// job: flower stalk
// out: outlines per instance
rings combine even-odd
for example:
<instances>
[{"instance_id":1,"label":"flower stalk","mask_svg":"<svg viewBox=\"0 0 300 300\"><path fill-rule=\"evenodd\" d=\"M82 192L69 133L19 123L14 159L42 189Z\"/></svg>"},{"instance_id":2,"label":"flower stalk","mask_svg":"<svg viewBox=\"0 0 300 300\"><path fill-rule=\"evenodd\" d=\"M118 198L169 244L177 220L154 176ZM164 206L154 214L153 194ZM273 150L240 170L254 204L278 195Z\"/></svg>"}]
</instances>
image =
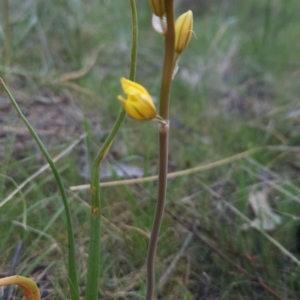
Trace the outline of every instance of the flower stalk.
<instances>
[{"instance_id":1,"label":"flower stalk","mask_svg":"<svg viewBox=\"0 0 300 300\"><path fill-rule=\"evenodd\" d=\"M155 260L157 243L158 239L163 216L165 203L167 184L168 147L168 134L169 102L170 92L174 63L175 28L174 27L174 0L165 0L165 4L167 24L167 31L165 35L165 48L162 79L161 82L159 115L167 122L163 123L160 123L159 130L159 174L157 203L153 223L148 249L147 260L147 283L146 300L152 300L155 287Z\"/></svg>"},{"instance_id":2,"label":"flower stalk","mask_svg":"<svg viewBox=\"0 0 300 300\"><path fill-rule=\"evenodd\" d=\"M86 291L85 300L94 300L98 299L98 287L100 264L100 233L101 215L100 192L99 184L100 180L99 176L100 170L100 165L102 160L107 153L123 121L126 114L125 110L123 108L119 114L115 123L110 133L98 153L93 164L91 178L91 204L90 239L88 259L88 269ZM131 60L130 72L129 79L133 81L135 80L136 69L137 53L138 28L137 21L137 14L135 0L129 0L131 9L132 19L132 37Z\"/></svg>"}]
</instances>

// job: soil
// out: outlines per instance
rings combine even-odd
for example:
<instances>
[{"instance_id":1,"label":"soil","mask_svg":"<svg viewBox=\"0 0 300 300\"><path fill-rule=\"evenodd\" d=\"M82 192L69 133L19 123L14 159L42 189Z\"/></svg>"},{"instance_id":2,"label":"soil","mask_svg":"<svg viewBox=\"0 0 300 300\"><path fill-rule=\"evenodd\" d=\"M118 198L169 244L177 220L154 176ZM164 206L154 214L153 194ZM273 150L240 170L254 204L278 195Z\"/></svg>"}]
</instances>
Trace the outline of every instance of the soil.
<instances>
[{"instance_id":1,"label":"soil","mask_svg":"<svg viewBox=\"0 0 300 300\"><path fill-rule=\"evenodd\" d=\"M56 94L47 88L37 92L34 96L30 97L21 93L14 95L22 111L41 139L47 148L52 146L59 145L65 142L71 141L82 133L83 129L82 130L83 115L81 111L75 104L68 90L64 90L58 94ZM10 151L12 157L18 160L23 158L37 148L36 144L25 125L14 109L9 99L4 96L0 96L0 160L7 156L6 151Z\"/></svg>"}]
</instances>

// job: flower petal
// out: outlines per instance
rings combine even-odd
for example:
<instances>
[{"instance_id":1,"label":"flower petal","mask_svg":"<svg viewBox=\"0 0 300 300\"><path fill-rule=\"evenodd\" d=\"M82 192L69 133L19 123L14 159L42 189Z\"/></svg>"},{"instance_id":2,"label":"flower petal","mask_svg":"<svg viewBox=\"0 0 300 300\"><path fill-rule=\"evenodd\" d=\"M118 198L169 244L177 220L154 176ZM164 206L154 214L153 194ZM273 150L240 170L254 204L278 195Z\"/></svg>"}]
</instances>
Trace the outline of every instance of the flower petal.
<instances>
[{"instance_id":1,"label":"flower petal","mask_svg":"<svg viewBox=\"0 0 300 300\"><path fill-rule=\"evenodd\" d=\"M147 90L141 85L133 81L127 79L123 77L122 79L121 77L121 83L123 90L125 94L129 94L138 92L144 94L149 94Z\"/></svg>"},{"instance_id":2,"label":"flower petal","mask_svg":"<svg viewBox=\"0 0 300 300\"><path fill-rule=\"evenodd\" d=\"M119 95L118 98L122 103L124 109L128 115L132 118L136 120L148 120L152 119L156 117L156 109L151 96L145 88L139 84L125 78L121 78L121 84L124 91L127 97L126 99Z\"/></svg>"},{"instance_id":3,"label":"flower petal","mask_svg":"<svg viewBox=\"0 0 300 300\"><path fill-rule=\"evenodd\" d=\"M0 279L0 286L12 284L16 284L19 285L20 289L21 289L26 300L40 300L40 293L38 288L35 282L29 278L21 276L15 275L14 276L6 277Z\"/></svg>"},{"instance_id":4,"label":"flower petal","mask_svg":"<svg viewBox=\"0 0 300 300\"><path fill-rule=\"evenodd\" d=\"M167 25L166 18L164 17L159 17L154 14L152 16L152 26L154 30L158 33L162 35L165 35L167 31Z\"/></svg>"}]
</instances>

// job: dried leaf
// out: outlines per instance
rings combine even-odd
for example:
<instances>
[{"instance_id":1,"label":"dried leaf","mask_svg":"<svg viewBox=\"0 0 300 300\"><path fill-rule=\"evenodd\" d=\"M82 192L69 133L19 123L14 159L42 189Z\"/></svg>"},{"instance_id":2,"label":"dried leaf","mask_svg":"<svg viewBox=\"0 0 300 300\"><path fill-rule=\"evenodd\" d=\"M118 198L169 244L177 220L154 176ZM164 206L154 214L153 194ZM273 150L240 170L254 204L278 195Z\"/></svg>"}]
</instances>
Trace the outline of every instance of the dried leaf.
<instances>
[{"instance_id":1,"label":"dried leaf","mask_svg":"<svg viewBox=\"0 0 300 300\"><path fill-rule=\"evenodd\" d=\"M253 190L250 192L248 200L256 216L256 218L251 222L250 226L254 227L258 227L268 231L274 230L281 222L281 217L277 214L272 211L272 209L269 204L267 199L268 197L266 188L261 191L253 191Z\"/></svg>"},{"instance_id":2,"label":"dried leaf","mask_svg":"<svg viewBox=\"0 0 300 300\"><path fill-rule=\"evenodd\" d=\"M101 166L100 177L101 179L114 177L112 176L115 174L120 178L133 178L142 177L144 174L143 169L139 167L133 165L121 163L117 163L109 164L105 161Z\"/></svg>"}]
</instances>

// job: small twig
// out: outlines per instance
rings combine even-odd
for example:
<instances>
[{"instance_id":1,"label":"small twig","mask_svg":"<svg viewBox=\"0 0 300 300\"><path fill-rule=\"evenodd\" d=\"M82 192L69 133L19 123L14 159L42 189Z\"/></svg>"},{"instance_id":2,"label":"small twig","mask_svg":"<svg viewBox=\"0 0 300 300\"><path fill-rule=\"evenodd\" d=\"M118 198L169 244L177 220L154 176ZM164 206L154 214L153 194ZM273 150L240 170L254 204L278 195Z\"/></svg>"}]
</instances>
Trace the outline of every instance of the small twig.
<instances>
[{"instance_id":1,"label":"small twig","mask_svg":"<svg viewBox=\"0 0 300 300\"><path fill-rule=\"evenodd\" d=\"M177 264L180 259L184 254L186 250L193 238L194 233L190 233L182 246L180 250L175 257L165 272L162 276L159 281L158 287L160 290L167 280L167 279L174 270L175 269Z\"/></svg>"},{"instance_id":2,"label":"small twig","mask_svg":"<svg viewBox=\"0 0 300 300\"><path fill-rule=\"evenodd\" d=\"M10 200L25 186L35 178L39 175L45 171L50 168L50 165L47 163L34 173L30 176L17 187L19 188L16 189L3 200L0 203L0 208ZM86 137L86 134L82 134L79 138L75 140L65 149L61 152L55 157L53 158L53 162L57 162L60 159L69 153L80 141Z\"/></svg>"},{"instance_id":3,"label":"small twig","mask_svg":"<svg viewBox=\"0 0 300 300\"><path fill-rule=\"evenodd\" d=\"M209 170L214 168L219 167L225 164L237 161L246 157L258 151L262 150L262 148L253 148L253 149L242 152L229 157L224 159L218 160L214 162L202 164L198 166L192 168L179 171L173 172L167 174L167 179L180 177L181 176L187 176L202 171ZM101 182L100 185L102 187L125 185L154 181L158 180L158 175L155 175L146 177L130 179L106 182ZM72 186L70 188L71 191L90 189L90 184L84 184L86 185ZM299 151L300 147L297 147Z\"/></svg>"},{"instance_id":4,"label":"small twig","mask_svg":"<svg viewBox=\"0 0 300 300\"><path fill-rule=\"evenodd\" d=\"M15 134L25 136L30 136L30 133L26 127L18 127L6 126L2 126L0 130L0 134L12 133ZM53 130L46 130L40 129L42 130L36 130L36 133L42 135L51 135L55 134L55 131Z\"/></svg>"},{"instance_id":5,"label":"small twig","mask_svg":"<svg viewBox=\"0 0 300 300\"><path fill-rule=\"evenodd\" d=\"M254 276L237 264L230 258L226 255L220 250L214 246L212 245L201 236L197 231L196 224L193 224L193 225L191 229L194 234L197 238L199 240L214 252L220 257L226 261L231 265L234 267L241 273L245 276L251 279L254 279Z\"/></svg>"},{"instance_id":6,"label":"small twig","mask_svg":"<svg viewBox=\"0 0 300 300\"><path fill-rule=\"evenodd\" d=\"M12 222L13 224L22 228L25 230L35 233L39 236L42 236L47 238L56 245L57 245L57 243L54 237L51 235L39 230L27 225L24 225L23 223L13 220Z\"/></svg>"},{"instance_id":7,"label":"small twig","mask_svg":"<svg viewBox=\"0 0 300 300\"><path fill-rule=\"evenodd\" d=\"M257 280L262 287L271 294L278 299L282 300L286 300L286 299L282 297L282 296L277 293L271 288L266 284L263 281L260 277L261 276L257 275Z\"/></svg>"},{"instance_id":8,"label":"small twig","mask_svg":"<svg viewBox=\"0 0 300 300\"><path fill-rule=\"evenodd\" d=\"M263 130L276 138L283 144L287 145L289 142L289 140L281 133L275 129L269 126L264 126L266 125L255 122L251 122L250 121L249 126Z\"/></svg>"},{"instance_id":9,"label":"small twig","mask_svg":"<svg viewBox=\"0 0 300 300\"><path fill-rule=\"evenodd\" d=\"M126 230L134 231L147 238L148 240L150 237L150 235L148 233L141 229L137 227L132 226L124 224L123 223L122 228L124 228Z\"/></svg>"},{"instance_id":10,"label":"small twig","mask_svg":"<svg viewBox=\"0 0 300 300\"><path fill-rule=\"evenodd\" d=\"M300 266L300 260L289 251L281 244L265 231L265 230L258 226L251 226L259 232L275 246L285 255L290 258L293 262ZM242 219L248 223L249 224L251 224L251 220L233 205L229 202L228 201L224 201L220 195L214 191L209 187L206 187L213 195L222 201L223 204Z\"/></svg>"},{"instance_id":11,"label":"small twig","mask_svg":"<svg viewBox=\"0 0 300 300\"><path fill-rule=\"evenodd\" d=\"M249 278L253 278L253 276L244 269L238 265L233 261L226 255L214 246L212 245L199 234L197 230L197 224L192 224L194 225L188 224L186 223L179 218L168 210L166 210L167 213L172 216L172 218L178 222L186 228L195 235L196 238L219 256L225 260L230 264L233 266L244 275Z\"/></svg>"},{"instance_id":12,"label":"small twig","mask_svg":"<svg viewBox=\"0 0 300 300\"><path fill-rule=\"evenodd\" d=\"M73 82L65 81L61 81L63 82L59 83L66 87L75 90L75 91L91 97L95 96L95 93L92 91L77 84Z\"/></svg>"},{"instance_id":13,"label":"small twig","mask_svg":"<svg viewBox=\"0 0 300 300\"><path fill-rule=\"evenodd\" d=\"M97 61L98 55L100 51L104 47L100 46L92 53L91 54L86 63L83 67L82 69L75 71L63 74L58 80L61 82L68 81L80 78L86 75L92 68L96 63Z\"/></svg>"},{"instance_id":14,"label":"small twig","mask_svg":"<svg viewBox=\"0 0 300 300\"><path fill-rule=\"evenodd\" d=\"M253 280L257 282L268 292L278 299L283 300L285 299L265 283L258 277L260 276L254 276L244 269L237 264L226 255L217 248L201 237L197 230L196 224L195 222L192 226L191 224L187 224L184 222L179 218L170 212L170 211L166 210L167 213L171 215L173 219L177 221L191 232L192 232L197 239L220 257L234 267L241 273L246 277L251 280Z\"/></svg>"},{"instance_id":15,"label":"small twig","mask_svg":"<svg viewBox=\"0 0 300 300\"><path fill-rule=\"evenodd\" d=\"M300 266L300 262L296 256L295 256L289 251L281 244L271 236L264 230L261 228L257 226L253 227L253 229L255 229L259 232L275 246L285 255L291 259L291 260L299 266ZM239 216L244 220L250 224L251 222L251 220L230 203L225 201L222 201L229 209Z\"/></svg>"},{"instance_id":16,"label":"small twig","mask_svg":"<svg viewBox=\"0 0 300 300\"><path fill-rule=\"evenodd\" d=\"M167 174L167 179L180 177L181 176L187 176L196 173L208 170L222 166L226 164L235 162L244 158L248 158L251 155L257 152L265 150L266 151L279 151L298 152L300 151L300 147L280 146L267 146L265 147L259 147L248 150L234 155L224 159L218 160L214 162L202 164L198 166L192 168L179 171L173 172ZM159 179L157 175L147 177L130 179L106 182L101 182L100 185L102 187L125 185L155 181ZM85 185L71 186L70 190L74 191L79 190L85 190L90 188L90 185L86 184Z\"/></svg>"}]
</instances>

